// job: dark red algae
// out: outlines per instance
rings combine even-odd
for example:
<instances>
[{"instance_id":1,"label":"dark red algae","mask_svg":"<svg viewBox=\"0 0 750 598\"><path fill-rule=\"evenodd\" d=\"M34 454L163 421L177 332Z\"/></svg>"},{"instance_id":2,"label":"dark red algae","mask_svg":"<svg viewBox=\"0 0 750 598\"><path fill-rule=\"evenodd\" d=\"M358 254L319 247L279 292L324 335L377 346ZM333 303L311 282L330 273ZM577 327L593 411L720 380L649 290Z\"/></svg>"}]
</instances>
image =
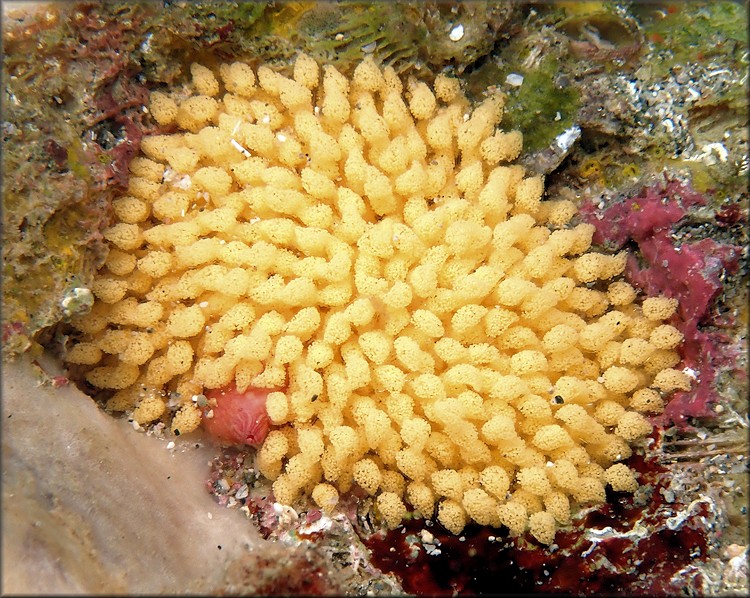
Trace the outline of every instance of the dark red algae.
<instances>
[{"instance_id":1,"label":"dark red algae","mask_svg":"<svg viewBox=\"0 0 750 598\"><path fill-rule=\"evenodd\" d=\"M559 531L553 545L546 547L536 544L529 535L519 538L509 538L506 531L471 525L457 538L436 523L429 527L420 519L408 521L402 528L375 534L363 540L371 551L373 564L385 572L391 572L398 576L406 592L418 595L521 595L536 594L669 596L681 593L686 584L685 577L696 562L705 558L707 551L706 531L710 523L709 503L683 505L669 493L671 474L654 461L635 455L627 464L640 473L644 493L633 495L608 491L606 504L574 523L570 531ZM689 580L696 588L701 586L700 573Z\"/></svg>"}]
</instances>

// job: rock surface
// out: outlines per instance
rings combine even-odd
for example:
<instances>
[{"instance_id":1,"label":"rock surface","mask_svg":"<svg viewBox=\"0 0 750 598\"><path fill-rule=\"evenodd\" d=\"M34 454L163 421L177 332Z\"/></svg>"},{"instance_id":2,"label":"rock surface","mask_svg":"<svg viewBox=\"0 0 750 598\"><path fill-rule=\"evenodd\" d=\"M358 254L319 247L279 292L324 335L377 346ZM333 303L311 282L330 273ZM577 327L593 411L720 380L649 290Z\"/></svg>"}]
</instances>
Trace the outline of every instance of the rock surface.
<instances>
[{"instance_id":1,"label":"rock surface","mask_svg":"<svg viewBox=\"0 0 750 598\"><path fill-rule=\"evenodd\" d=\"M4 365L2 379L2 464L3 490L2 593L50 594L55 593L213 593L223 586L227 563L236 558L245 558L266 543L240 512L218 507L203 488L214 449L194 439L178 439L174 450L167 450L167 441L134 432L124 420L117 420L101 411L93 401L71 386L59 388L39 385L37 373L28 358Z\"/></svg>"}]
</instances>

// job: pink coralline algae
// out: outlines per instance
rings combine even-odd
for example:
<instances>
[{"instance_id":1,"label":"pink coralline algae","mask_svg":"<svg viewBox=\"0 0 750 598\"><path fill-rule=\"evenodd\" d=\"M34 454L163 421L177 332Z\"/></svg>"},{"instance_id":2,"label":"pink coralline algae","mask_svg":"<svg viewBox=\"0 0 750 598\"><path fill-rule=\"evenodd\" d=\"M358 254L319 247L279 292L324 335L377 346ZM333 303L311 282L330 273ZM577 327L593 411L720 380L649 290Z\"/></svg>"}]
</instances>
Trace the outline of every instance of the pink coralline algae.
<instances>
[{"instance_id":1,"label":"pink coralline algae","mask_svg":"<svg viewBox=\"0 0 750 598\"><path fill-rule=\"evenodd\" d=\"M689 208L706 205L706 198L685 184L673 180L643 188L636 196L620 201L601 213L594 204L583 205L580 211L584 219L596 226L593 242L613 250L621 249L628 241L636 242L640 251L640 259L631 254L625 273L632 284L651 296L662 294L679 299L679 309L671 323L681 330L685 338L682 348L683 366L694 372L697 382L690 391L677 392L662 413L653 422L664 427L672 423L681 427L689 426L689 418L714 416L712 408L717 399L714 387L718 369L730 365L734 356L729 347L726 336L720 332L701 329L701 325L710 324L709 308L723 286L722 278L725 272L731 274L737 272L741 247L717 242L712 239L676 244L672 234L673 227L686 215Z\"/></svg>"}]
</instances>

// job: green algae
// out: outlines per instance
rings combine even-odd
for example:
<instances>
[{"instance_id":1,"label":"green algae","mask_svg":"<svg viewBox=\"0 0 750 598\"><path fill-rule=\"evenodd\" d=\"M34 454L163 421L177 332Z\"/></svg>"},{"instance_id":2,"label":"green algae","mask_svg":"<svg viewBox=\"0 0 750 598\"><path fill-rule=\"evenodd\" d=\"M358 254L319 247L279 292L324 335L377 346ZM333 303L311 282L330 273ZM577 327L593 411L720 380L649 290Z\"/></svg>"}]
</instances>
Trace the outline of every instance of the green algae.
<instances>
[{"instance_id":1,"label":"green algae","mask_svg":"<svg viewBox=\"0 0 750 598\"><path fill-rule=\"evenodd\" d=\"M280 56L273 56L266 47L265 55L270 62L289 61L301 49L317 60L331 63L344 70L370 53L380 63L390 65L400 72L409 69L414 63L417 49L426 40L427 28L419 19L413 3L392 4L352 2L340 2L302 2L285 4L259 22L256 33L259 40L283 49Z\"/></svg>"},{"instance_id":2,"label":"green algae","mask_svg":"<svg viewBox=\"0 0 750 598\"><path fill-rule=\"evenodd\" d=\"M697 61L705 61L717 56L725 60L731 56L738 58L747 51L748 38L747 19L747 7L744 3L727 0L705 2L644 4L633 7L634 13L641 18L646 37L654 45L653 64L659 73L665 74L671 65Z\"/></svg>"},{"instance_id":3,"label":"green algae","mask_svg":"<svg viewBox=\"0 0 750 598\"><path fill-rule=\"evenodd\" d=\"M574 124L580 104L580 93L574 85L561 83L558 77L558 62L553 56L542 61L538 67L526 70L520 69L512 71L523 76L523 82L517 89L509 92L504 113L503 126L509 129L520 130L523 135L525 151L534 151L548 146L560 134Z\"/></svg>"}]
</instances>

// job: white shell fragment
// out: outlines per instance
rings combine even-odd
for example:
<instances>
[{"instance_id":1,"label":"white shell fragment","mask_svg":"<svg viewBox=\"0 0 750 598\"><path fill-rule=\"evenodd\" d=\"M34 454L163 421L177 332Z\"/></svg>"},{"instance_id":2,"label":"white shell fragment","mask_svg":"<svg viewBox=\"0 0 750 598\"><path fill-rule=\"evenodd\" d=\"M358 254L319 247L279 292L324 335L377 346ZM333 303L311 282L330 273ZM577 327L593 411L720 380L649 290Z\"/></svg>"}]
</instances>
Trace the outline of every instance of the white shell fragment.
<instances>
[{"instance_id":1,"label":"white shell fragment","mask_svg":"<svg viewBox=\"0 0 750 598\"><path fill-rule=\"evenodd\" d=\"M524 78L522 75L516 73L512 73L506 76L505 82L509 85L515 87L519 87L523 84Z\"/></svg>"},{"instance_id":2,"label":"white shell fragment","mask_svg":"<svg viewBox=\"0 0 750 598\"><path fill-rule=\"evenodd\" d=\"M449 34L449 39L454 42L460 41L464 36L464 28L462 24L459 24L452 28Z\"/></svg>"}]
</instances>

